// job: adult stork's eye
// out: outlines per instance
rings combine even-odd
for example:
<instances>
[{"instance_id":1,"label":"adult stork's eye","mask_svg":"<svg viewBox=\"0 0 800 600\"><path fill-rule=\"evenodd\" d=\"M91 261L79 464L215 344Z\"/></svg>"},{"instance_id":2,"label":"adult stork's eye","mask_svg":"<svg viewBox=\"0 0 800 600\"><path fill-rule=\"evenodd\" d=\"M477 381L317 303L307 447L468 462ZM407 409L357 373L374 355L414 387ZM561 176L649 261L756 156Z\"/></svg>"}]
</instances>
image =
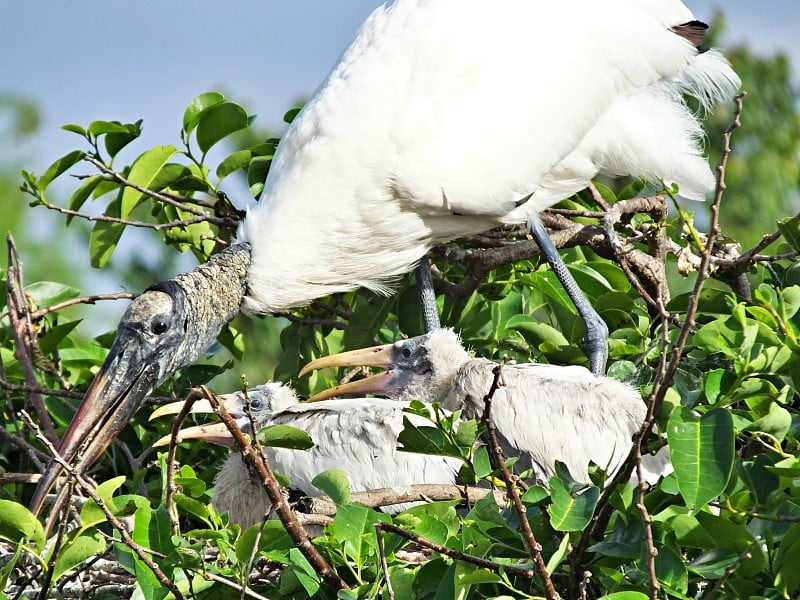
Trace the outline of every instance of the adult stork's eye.
<instances>
[{"instance_id":1,"label":"adult stork's eye","mask_svg":"<svg viewBox=\"0 0 800 600\"><path fill-rule=\"evenodd\" d=\"M163 319L155 319L151 325L151 332L154 334L159 335L167 331L168 327L167 321Z\"/></svg>"}]
</instances>

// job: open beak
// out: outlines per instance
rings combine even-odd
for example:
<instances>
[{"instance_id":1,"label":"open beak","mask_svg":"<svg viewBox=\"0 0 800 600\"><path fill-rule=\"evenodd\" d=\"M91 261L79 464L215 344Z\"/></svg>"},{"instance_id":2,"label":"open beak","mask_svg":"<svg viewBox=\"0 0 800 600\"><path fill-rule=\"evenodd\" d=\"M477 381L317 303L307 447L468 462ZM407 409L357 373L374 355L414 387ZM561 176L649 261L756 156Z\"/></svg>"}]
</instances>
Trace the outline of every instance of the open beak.
<instances>
[{"instance_id":1,"label":"open beak","mask_svg":"<svg viewBox=\"0 0 800 600\"><path fill-rule=\"evenodd\" d=\"M100 370L87 390L79 407L57 449L66 462L72 464L80 474L88 470L122 430L156 385L157 372L152 362L144 359L135 335L123 334L117 338ZM52 460L40 479L31 502L31 510L35 515L41 510L46 496L63 470L60 464Z\"/></svg>"},{"instance_id":2,"label":"open beak","mask_svg":"<svg viewBox=\"0 0 800 600\"><path fill-rule=\"evenodd\" d=\"M234 440L226 425L220 421L206 424L180 429L177 442L192 439L200 439L207 442L233 448ZM245 411L242 393L233 393L218 396L219 401L242 429L249 425L249 418ZM161 417L180 413L184 405L184 400L163 405L152 413L150 420ZM216 413L207 399L202 399L194 402L190 410L191 413ZM154 443L155 447L169 445L171 438L171 434L161 438Z\"/></svg>"},{"instance_id":3,"label":"open beak","mask_svg":"<svg viewBox=\"0 0 800 600\"><path fill-rule=\"evenodd\" d=\"M387 393L390 389L391 370L395 367L392 357L392 344L386 344L342 353L319 358L305 365L298 375L301 377L311 371L329 367L345 367L366 366L383 368L387 371L366 378L336 386L323 391L309 398L307 402L316 402L338 396L357 394Z\"/></svg>"}]
</instances>

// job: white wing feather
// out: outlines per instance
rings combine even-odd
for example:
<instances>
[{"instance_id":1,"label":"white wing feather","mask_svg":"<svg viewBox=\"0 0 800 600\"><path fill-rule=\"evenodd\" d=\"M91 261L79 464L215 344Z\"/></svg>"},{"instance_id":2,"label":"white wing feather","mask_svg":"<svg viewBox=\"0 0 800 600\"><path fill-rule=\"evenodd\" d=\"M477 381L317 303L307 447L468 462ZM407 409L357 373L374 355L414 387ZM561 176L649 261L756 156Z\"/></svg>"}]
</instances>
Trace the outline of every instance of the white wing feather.
<instances>
[{"instance_id":1,"label":"white wing feather","mask_svg":"<svg viewBox=\"0 0 800 600\"><path fill-rule=\"evenodd\" d=\"M501 223L519 222L581 188L599 171L675 181L688 197L701 198L713 181L698 144L701 130L679 95L686 91L709 103L730 94L739 81L724 59L701 53L668 28L694 18L681 2L670 0L563 0L558 2L455 0L398 0L370 15L336 66L289 128L275 156L261 202L251 208L237 235L253 247L246 311L264 313L304 304L321 295L362 287L384 292L393 279L409 270L434 243L487 229ZM518 200L533 192L532 199L518 207Z\"/></svg>"},{"instance_id":2,"label":"white wing feather","mask_svg":"<svg viewBox=\"0 0 800 600\"><path fill-rule=\"evenodd\" d=\"M331 469L343 469L347 474L353 491L363 491L387 487L401 487L416 484L454 484L461 462L454 459L399 451L397 437L402 430L404 415L417 425L431 424L420 417L403 413L406 403L381 399L350 399L296 404L274 415L267 423L289 425L305 430L316 444L308 451L267 447L266 452L272 468L289 477L293 487L310 496L319 496L323 493L310 482L320 472ZM261 520L271 504L260 482L253 478L237 452L231 452L216 479L213 503L220 512L229 511L232 519L245 527ZM386 512L397 513L417 503L406 503L390 506Z\"/></svg>"}]
</instances>

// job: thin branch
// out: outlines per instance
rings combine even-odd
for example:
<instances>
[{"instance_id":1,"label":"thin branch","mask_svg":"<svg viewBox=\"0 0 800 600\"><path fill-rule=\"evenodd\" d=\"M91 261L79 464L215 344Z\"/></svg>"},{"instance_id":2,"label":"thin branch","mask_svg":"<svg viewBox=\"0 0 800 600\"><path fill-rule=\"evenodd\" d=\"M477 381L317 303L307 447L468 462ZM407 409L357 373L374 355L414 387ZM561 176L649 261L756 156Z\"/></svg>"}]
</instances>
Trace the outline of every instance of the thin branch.
<instances>
[{"instance_id":1,"label":"thin branch","mask_svg":"<svg viewBox=\"0 0 800 600\"><path fill-rule=\"evenodd\" d=\"M518 514L521 532L544 586L546 597L550 600L555 600L560 598L553 585L541 552L541 546L536 540L527 518L527 511L520 498L516 482L507 468L503 454L497 439L495 426L491 416L491 409L493 397L497 390L506 384L502 378L502 363L493 368L494 378L489 392L484 398L485 407L481 420L485 427L489 443L489 454L495 464L495 468L499 469L505 482L507 491Z\"/></svg>"},{"instance_id":2,"label":"thin branch","mask_svg":"<svg viewBox=\"0 0 800 600\"><path fill-rule=\"evenodd\" d=\"M30 313L30 317L33 322L40 320L47 314L64 309L64 308L78 304L90 304L94 305L97 301L124 299L134 299L138 295L130 292L121 292L113 294L99 294L66 300L44 308L42 308Z\"/></svg>"},{"instance_id":3,"label":"thin branch","mask_svg":"<svg viewBox=\"0 0 800 600\"><path fill-rule=\"evenodd\" d=\"M394 525L384 521L379 521L375 526L398 535L416 544L430 549L438 553L499 573L504 572L513 576L529 579L533 579L537 572L533 569L526 569L519 567L492 562L486 559L455 550L437 543Z\"/></svg>"},{"instance_id":4,"label":"thin branch","mask_svg":"<svg viewBox=\"0 0 800 600\"><path fill-rule=\"evenodd\" d=\"M461 486L441 484L417 484L396 489L391 487L351 493L351 502L374 508L409 502L422 501L430 502L455 500L476 501L481 499L490 494L494 495L495 501L499 504L503 504L507 501L506 494L499 490L493 490L470 486ZM311 513L323 515L332 515L336 514L337 505L326 497L312 497L303 502L303 509Z\"/></svg>"},{"instance_id":5,"label":"thin branch","mask_svg":"<svg viewBox=\"0 0 800 600\"><path fill-rule=\"evenodd\" d=\"M389 600L395 600L394 591L392 587L384 546L383 533L383 529L376 524L375 528L381 567L383 574Z\"/></svg>"},{"instance_id":6,"label":"thin branch","mask_svg":"<svg viewBox=\"0 0 800 600\"><path fill-rule=\"evenodd\" d=\"M13 237L9 232L7 237L8 255L7 284L7 298L8 310L15 342L15 354L25 375L26 381L30 387L38 387L38 383L35 373L31 353L36 342L29 317L28 307L23 292L22 274L17 252ZM40 393L30 392L27 399L33 406L41 423L48 440L54 442L58 439L53 421L46 409L43 398Z\"/></svg>"},{"instance_id":7,"label":"thin branch","mask_svg":"<svg viewBox=\"0 0 800 600\"><path fill-rule=\"evenodd\" d=\"M65 215L69 215L93 222L103 222L118 223L128 226L151 229L156 231L160 231L174 227L183 228L194 224L206 222L213 222L217 217L210 216L195 217L191 219L178 219L165 223L151 223L142 221L112 217L105 215L92 215L64 208L52 203L42 200L41 204L47 208Z\"/></svg>"},{"instance_id":8,"label":"thin branch","mask_svg":"<svg viewBox=\"0 0 800 600\"><path fill-rule=\"evenodd\" d=\"M154 574L161 584L171 591L177 600L183 600L183 596L177 587L172 581L149 556L145 549L133 540L126 525L113 514L104 501L96 492L96 488L80 475L59 453L53 444L44 436L39 428L26 412L22 411L22 416L28 426L35 432L36 436L46 447L53 457L68 474L69 478L76 482L82 490L90 496L101 510L112 527L119 531L123 541Z\"/></svg>"},{"instance_id":9,"label":"thin branch","mask_svg":"<svg viewBox=\"0 0 800 600\"><path fill-rule=\"evenodd\" d=\"M242 448L242 452L259 472L266 492L272 504L289 535L300 551L324 581L335 590L350 588L331 567L325 559L313 545L305 531L286 501L276 480L267 462L259 456L245 437L238 425L219 401L215 394L203 386L202 391L232 435L237 444Z\"/></svg>"},{"instance_id":10,"label":"thin branch","mask_svg":"<svg viewBox=\"0 0 800 600\"><path fill-rule=\"evenodd\" d=\"M153 199L169 205L188 213L198 217L202 217L201 221L206 221L214 224L218 226L231 227L236 227L238 224L238 220L218 217L201 210L186 205L186 199L180 197L151 190L145 187L132 182L117 172L109 168L96 158L90 155L86 155L83 159L92 164L111 179L125 186L133 189Z\"/></svg>"}]
</instances>

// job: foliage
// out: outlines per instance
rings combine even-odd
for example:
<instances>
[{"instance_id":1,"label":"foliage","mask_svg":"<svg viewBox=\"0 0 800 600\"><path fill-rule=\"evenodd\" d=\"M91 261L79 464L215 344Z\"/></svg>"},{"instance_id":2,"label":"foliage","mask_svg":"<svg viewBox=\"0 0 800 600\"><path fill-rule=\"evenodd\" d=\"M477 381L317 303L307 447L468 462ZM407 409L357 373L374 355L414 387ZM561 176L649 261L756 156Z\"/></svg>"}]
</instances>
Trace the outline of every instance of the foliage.
<instances>
[{"instance_id":1,"label":"foliage","mask_svg":"<svg viewBox=\"0 0 800 600\"><path fill-rule=\"evenodd\" d=\"M792 597L800 590L796 564L800 548L800 460L798 400L800 385L800 275L798 217L786 218L772 238L776 254L764 257L765 246L735 259L714 253L709 237L695 230L685 212L668 219L665 198L647 200L660 209L621 215L612 233L626 249L626 255L615 254L610 240L573 248L561 242L570 269L611 330L609 373L641 387L670 446L675 471L645 493L624 475L609 483L598 470L594 485L578 484L561 468L548 484L520 491L524 512L555 587L564 596L624 598L660 597ZM26 488L1 479L0 538L11 551L0 576L8 590L19 572L32 569L43 586L57 586L75 576L77 566L110 547L116 561L133 576L139 597L321 597L335 596L276 519L242 530L209 504L212 479L222 453L197 444L181 444L177 472L151 447L167 428L140 413L95 469L97 488L75 522L46 544L41 523L23 507ZM219 186L228 177L244 177L254 197L259 195L278 140L266 139L237 150L214 165L207 164L209 150L233 133L252 130L248 111L216 91L195 98L184 113L180 144L147 149L128 165L114 164L122 148L135 144L142 123L103 121L64 127L81 138L81 147L56 161L40 176L24 171L23 190L41 207L93 222L88 253L94 267L106 265L126 227L156 231L162 243L204 259L230 239L240 215ZM465 508L455 500L426 503L392 517L354 502L342 471L320 475L316 484L338 503L334 518L313 544L350 588L337 594L343 598L377 597L390 588L397 598L541 597L545 590L514 506L500 505L491 494ZM477 354L495 359L586 364L581 345L582 324L548 267L533 252L498 265L455 260L466 247L489 261L498 239L515 248L527 247L518 231L508 228L436 250L445 293L438 296L441 315ZM45 308L79 299L80 291L56 282L35 282L25 287L23 303L11 247L0 333L5 434L0 439L0 468L36 472L47 451L23 419L21 408L35 409L34 394L45 395L38 420L52 419L54 429L62 436L81 391L85 389L114 337L109 332L86 344L77 337L77 323ZM292 322L279 333L282 353L273 377L308 393L336 384L338 373L320 372L297 381L300 366L318 356L416 334L421 330L414 285L409 278L387 299L362 291L330 297L285 316ZM503 483L503 476L482 446L483 425L438 412L428 427L406 427L400 442L409 450L441 453L462 459L464 480ZM561 205L581 212L571 227L593 227L614 207L638 207L641 185L633 184L617 192L599 184ZM714 279L691 293L670 298L665 272L648 279L638 265L661 247L672 267L688 273L712 258ZM229 366L202 364L186 368L155 395L183 395ZM83 178L64 207L49 198L51 182L89 163L98 173ZM249 339L230 326L211 351L241 358ZM405 540L394 526L438 547L421 562L410 561ZM289 437L301 448L308 444L291 432L273 430L264 443ZM125 538L115 518L130 518L130 539ZM87 201L103 208L85 213ZM753 293L741 283L746 271ZM664 376L673 358L674 377Z\"/></svg>"}]
</instances>

